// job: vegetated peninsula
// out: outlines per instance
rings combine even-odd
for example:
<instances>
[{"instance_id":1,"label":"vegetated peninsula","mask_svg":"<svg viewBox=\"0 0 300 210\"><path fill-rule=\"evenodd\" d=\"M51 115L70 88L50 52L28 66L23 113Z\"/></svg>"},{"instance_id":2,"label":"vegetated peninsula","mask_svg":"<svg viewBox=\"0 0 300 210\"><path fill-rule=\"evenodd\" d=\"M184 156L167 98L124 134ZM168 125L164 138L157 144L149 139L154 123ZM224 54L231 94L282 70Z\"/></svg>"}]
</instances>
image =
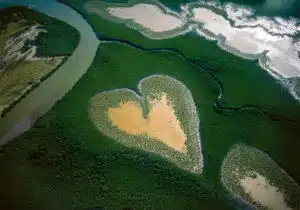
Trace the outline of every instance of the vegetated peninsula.
<instances>
[{"instance_id":1,"label":"vegetated peninsula","mask_svg":"<svg viewBox=\"0 0 300 210\"><path fill-rule=\"evenodd\" d=\"M98 129L104 134L114 139L127 146L158 154L168 159L180 167L194 173L202 173L203 161L200 143L199 126L199 121L195 105L190 91L180 82L170 77L162 75L152 75L141 80L138 86L141 96L129 89L120 89L99 93L92 98L90 104L90 116Z\"/></svg>"},{"instance_id":2,"label":"vegetated peninsula","mask_svg":"<svg viewBox=\"0 0 300 210\"><path fill-rule=\"evenodd\" d=\"M264 153L254 148L243 145L235 145L229 152L223 162L221 173L222 182L229 191L240 197L248 202L253 204L262 209L280 210L284 209L288 210L299 209L300 203L300 188L294 180L269 157Z\"/></svg>"},{"instance_id":3,"label":"vegetated peninsula","mask_svg":"<svg viewBox=\"0 0 300 210\"><path fill-rule=\"evenodd\" d=\"M22 7L14 7L0 10L1 17L0 40L0 116L4 116L8 112L10 108L48 76L59 67L76 46L79 39L79 35L76 30L64 23L42 14ZM62 35L62 32L71 36L68 42ZM59 45L63 42L66 46L60 49ZM56 55L53 55L53 48L56 48ZM51 31L55 29L57 31Z\"/></svg>"}]
</instances>

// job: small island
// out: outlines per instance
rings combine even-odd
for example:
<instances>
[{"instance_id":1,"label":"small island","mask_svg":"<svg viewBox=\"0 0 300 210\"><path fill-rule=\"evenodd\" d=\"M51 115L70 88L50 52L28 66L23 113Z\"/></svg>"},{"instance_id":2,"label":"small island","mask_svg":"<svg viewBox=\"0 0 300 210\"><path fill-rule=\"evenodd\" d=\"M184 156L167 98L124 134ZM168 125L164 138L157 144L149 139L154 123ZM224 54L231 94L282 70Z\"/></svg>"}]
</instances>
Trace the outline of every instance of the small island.
<instances>
[{"instance_id":1,"label":"small island","mask_svg":"<svg viewBox=\"0 0 300 210\"><path fill-rule=\"evenodd\" d=\"M140 95L129 89L118 89L100 93L91 98L89 111L91 119L99 130L104 134L112 138L126 146L140 149L160 155L184 169L194 173L202 173L203 160L200 142L198 114L190 91L180 82L170 77L162 75L154 75L145 78L139 82L138 89Z\"/></svg>"},{"instance_id":2,"label":"small island","mask_svg":"<svg viewBox=\"0 0 300 210\"><path fill-rule=\"evenodd\" d=\"M300 188L294 180L267 155L257 149L243 145L235 145L229 152L224 160L221 171L221 178L224 185L231 193L256 206L260 209L280 210L284 209L289 210L298 209L300 202Z\"/></svg>"}]
</instances>

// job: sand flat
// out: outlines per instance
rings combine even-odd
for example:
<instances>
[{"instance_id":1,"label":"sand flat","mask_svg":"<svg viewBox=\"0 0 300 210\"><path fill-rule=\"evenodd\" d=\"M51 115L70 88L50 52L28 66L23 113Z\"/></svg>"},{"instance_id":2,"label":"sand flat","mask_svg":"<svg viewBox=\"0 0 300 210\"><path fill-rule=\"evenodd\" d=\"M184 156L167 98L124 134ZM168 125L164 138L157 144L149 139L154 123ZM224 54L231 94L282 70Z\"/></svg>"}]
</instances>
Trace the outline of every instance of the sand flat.
<instances>
[{"instance_id":1,"label":"sand flat","mask_svg":"<svg viewBox=\"0 0 300 210\"><path fill-rule=\"evenodd\" d=\"M179 122L176 117L171 103L167 100L167 96L164 92L159 99L150 101L150 110L147 118L144 118L142 109L140 105L132 101L128 101L120 103L118 107L108 108L108 115L113 124L123 131L129 134L136 135L140 135L145 134L151 137L164 143L170 147L180 152L186 152L187 150L185 143L186 137L181 127Z\"/></svg>"},{"instance_id":2,"label":"sand flat","mask_svg":"<svg viewBox=\"0 0 300 210\"><path fill-rule=\"evenodd\" d=\"M124 19L132 20L146 28L147 28L154 32L163 32L172 30L178 28L182 27L185 23L183 20L178 17L174 15L165 13L165 12L156 5L141 3L130 7L111 7L107 8L107 11L113 16Z\"/></svg>"},{"instance_id":3,"label":"sand flat","mask_svg":"<svg viewBox=\"0 0 300 210\"><path fill-rule=\"evenodd\" d=\"M265 153L253 147L242 144L238 144L233 146L233 147L226 156L223 162L221 170L221 180L227 190L242 199L254 205L259 209L281 210L285 209L289 210L294 209L299 209L300 199L300 190L299 186L295 180L281 168L277 164L272 158Z\"/></svg>"},{"instance_id":4,"label":"sand flat","mask_svg":"<svg viewBox=\"0 0 300 210\"><path fill-rule=\"evenodd\" d=\"M235 49L244 54L255 55L263 53L264 51L268 51L266 55L269 59L267 65L261 66L272 73L270 70L285 78L300 76L300 59L298 58L297 51L298 46L294 43L292 38L284 35L275 35L270 33L260 26L256 26L248 27L243 24L243 28L234 27L230 25L229 21L222 16L206 8L196 7L191 10L193 14L193 19L194 21L203 23L203 28L210 31L216 36L221 35L226 38L225 45Z\"/></svg>"},{"instance_id":5,"label":"sand flat","mask_svg":"<svg viewBox=\"0 0 300 210\"><path fill-rule=\"evenodd\" d=\"M244 177L244 178L240 180L240 183L246 193L256 202L260 203L261 205L273 210L292 210L292 208L288 207L285 202L284 199L284 195L283 193L279 191L279 189L274 186L270 184L266 178L260 174L256 172L254 172L255 177Z\"/></svg>"}]
</instances>

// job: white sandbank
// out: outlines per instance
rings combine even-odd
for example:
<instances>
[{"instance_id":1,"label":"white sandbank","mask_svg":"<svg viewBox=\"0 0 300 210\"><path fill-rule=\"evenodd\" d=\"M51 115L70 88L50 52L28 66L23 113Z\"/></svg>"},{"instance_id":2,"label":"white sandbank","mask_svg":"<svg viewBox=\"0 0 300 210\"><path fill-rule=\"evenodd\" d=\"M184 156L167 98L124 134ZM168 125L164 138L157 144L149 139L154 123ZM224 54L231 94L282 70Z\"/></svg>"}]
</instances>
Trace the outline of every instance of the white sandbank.
<instances>
[{"instance_id":1,"label":"white sandbank","mask_svg":"<svg viewBox=\"0 0 300 210\"><path fill-rule=\"evenodd\" d=\"M127 7L115 6L111 6L107 8L107 12L112 16L122 19L131 21L144 28L156 33L166 32L183 27L185 25L189 25L188 29L185 33L194 29L197 34L210 40L219 39L219 44L223 49L247 59L255 59L260 57L259 65L266 70L272 75L278 78L290 78L300 76L300 60L297 53L300 49L300 41L293 40L292 36L300 31L300 27L296 24L300 21L291 18L287 20L279 17L272 18L264 17L255 17L250 9L237 6L231 3L223 5L217 4L213 2L204 2L185 4L181 4L181 13L175 13L159 3L139 3ZM225 12L226 18L221 15L214 12L214 9ZM195 28L194 22L203 23L202 27ZM205 33L201 28L211 32L215 37ZM225 37L225 42L221 41L219 37ZM176 33L172 36L176 36L183 33ZM147 37L155 38L151 35ZM170 36L166 36L165 38L169 38ZM264 57L259 55L264 54Z\"/></svg>"},{"instance_id":2,"label":"white sandbank","mask_svg":"<svg viewBox=\"0 0 300 210\"><path fill-rule=\"evenodd\" d=\"M113 16L115 16L119 18L132 20L146 28L147 28L154 32L164 32L176 29L181 27L186 23L181 18L177 17L174 15L166 13L161 9L157 6L152 4L139 3L141 4L137 4L130 7L111 7L107 8L107 11Z\"/></svg>"},{"instance_id":3,"label":"white sandbank","mask_svg":"<svg viewBox=\"0 0 300 210\"><path fill-rule=\"evenodd\" d=\"M235 49L243 54L257 55L267 51L266 56L270 59L266 66L261 66L267 70L271 70L275 72L279 75L285 78L300 76L300 60L298 56L299 43L293 43L293 39L286 35L274 35L266 31L266 29L260 26L239 28L231 26L228 20L222 16L206 8L196 7L192 9L193 16L192 19L194 21L203 23L203 28L211 32L216 36L221 35L225 38L224 47L228 46Z\"/></svg>"},{"instance_id":4,"label":"white sandbank","mask_svg":"<svg viewBox=\"0 0 300 210\"><path fill-rule=\"evenodd\" d=\"M276 210L292 210L292 208L288 207L284 199L284 194L277 188L269 183L269 182L265 177L260 174L256 172L252 172L254 176L247 176L243 178L240 180L240 184L243 188L245 193L249 195L254 201L265 207L269 209Z\"/></svg>"},{"instance_id":5,"label":"white sandbank","mask_svg":"<svg viewBox=\"0 0 300 210\"><path fill-rule=\"evenodd\" d=\"M233 4L230 3L225 5L223 9L226 13L227 18L233 21L234 22L234 26L244 26L248 27L250 26L255 27L259 26L274 34L289 35L293 35L300 29L297 25L297 21L295 18L285 19L284 19L280 17L276 17L273 19L271 19L267 17L257 17L253 16L253 11L248 8L238 7Z\"/></svg>"},{"instance_id":6,"label":"white sandbank","mask_svg":"<svg viewBox=\"0 0 300 210\"><path fill-rule=\"evenodd\" d=\"M47 31L41 28L41 25L37 24L36 24L29 27L25 30L19 35L18 36L14 36L5 41L5 45L2 53L2 57L1 58L3 63L7 63L0 70L0 72L1 72L5 71L8 66L13 63L17 63L19 61L25 58L25 60L31 61L42 60L40 59L47 60L52 58L42 57L36 57L37 46L30 44L28 49L24 51L26 44L26 42L31 41L35 41L41 32L42 33L47 33ZM61 62L63 58L64 57L56 57L59 58Z\"/></svg>"}]
</instances>

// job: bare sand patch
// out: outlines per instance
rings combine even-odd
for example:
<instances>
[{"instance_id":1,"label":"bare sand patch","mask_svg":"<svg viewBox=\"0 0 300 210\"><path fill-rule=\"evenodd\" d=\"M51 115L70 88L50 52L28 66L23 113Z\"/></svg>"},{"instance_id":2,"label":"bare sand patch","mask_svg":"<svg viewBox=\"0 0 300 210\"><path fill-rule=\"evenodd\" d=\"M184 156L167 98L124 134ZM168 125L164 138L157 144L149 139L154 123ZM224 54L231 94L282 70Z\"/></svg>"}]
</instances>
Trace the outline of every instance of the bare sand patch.
<instances>
[{"instance_id":1,"label":"bare sand patch","mask_svg":"<svg viewBox=\"0 0 300 210\"><path fill-rule=\"evenodd\" d=\"M140 3L141 4L137 4L130 7L111 7L107 8L107 10L110 14L119 18L132 20L146 28L150 29L154 32L163 32L171 30L182 27L185 23L182 19L171 14L168 14L155 5L150 4Z\"/></svg>"},{"instance_id":2,"label":"bare sand patch","mask_svg":"<svg viewBox=\"0 0 300 210\"><path fill-rule=\"evenodd\" d=\"M164 92L159 99L150 102L150 110L148 116L144 118L142 109L140 105L135 103L131 101L123 102L117 107L109 108L108 113L109 117L113 123L115 125L120 129L128 134L137 135L141 135L146 134L153 138L162 142L176 150L182 152L186 152L187 150L185 143L186 137L182 129L178 120L175 115L171 102L167 100L167 96Z\"/></svg>"},{"instance_id":3,"label":"bare sand patch","mask_svg":"<svg viewBox=\"0 0 300 210\"><path fill-rule=\"evenodd\" d=\"M186 16L172 10L168 8L162 4L158 1L154 0L148 0L145 2L128 1L128 3L112 3L94 0L88 0L84 5L84 7L88 13L96 14L102 18L118 23L122 23L131 28L138 31L143 35L150 39L165 39L181 35L189 32L194 29L195 24L189 25Z\"/></svg>"},{"instance_id":4,"label":"bare sand patch","mask_svg":"<svg viewBox=\"0 0 300 210\"><path fill-rule=\"evenodd\" d=\"M253 55L259 55L265 52L265 56L267 56L267 62L259 62L259 64L271 74L277 77L278 75L285 78L300 76L300 60L298 59L297 50L299 46L292 37L285 35L281 35L273 34L261 25L253 25L254 23L250 21L250 27L245 24L241 27L232 26L229 21L224 17L207 8L199 7L191 8L192 16L191 20L203 23L202 28L211 32L216 36L221 35L226 38L224 42L219 42L220 46L228 51L243 57L253 58ZM254 22L257 24L262 24L262 22Z\"/></svg>"},{"instance_id":5,"label":"bare sand patch","mask_svg":"<svg viewBox=\"0 0 300 210\"><path fill-rule=\"evenodd\" d=\"M285 202L284 198L284 194L276 187L270 184L268 180L263 176L260 174L256 172L253 173L254 176L247 176L241 179L240 182L241 185L244 189L245 193L246 193L255 201L259 203L263 206L273 210L292 210L292 208L288 207Z\"/></svg>"},{"instance_id":6,"label":"bare sand patch","mask_svg":"<svg viewBox=\"0 0 300 210\"><path fill-rule=\"evenodd\" d=\"M288 210L299 209L300 203L300 187L296 182L265 153L255 148L244 145L234 145L225 158L222 165L221 174L222 183L223 183L227 190L244 200L254 205L259 209L281 210L284 209Z\"/></svg>"}]
</instances>

